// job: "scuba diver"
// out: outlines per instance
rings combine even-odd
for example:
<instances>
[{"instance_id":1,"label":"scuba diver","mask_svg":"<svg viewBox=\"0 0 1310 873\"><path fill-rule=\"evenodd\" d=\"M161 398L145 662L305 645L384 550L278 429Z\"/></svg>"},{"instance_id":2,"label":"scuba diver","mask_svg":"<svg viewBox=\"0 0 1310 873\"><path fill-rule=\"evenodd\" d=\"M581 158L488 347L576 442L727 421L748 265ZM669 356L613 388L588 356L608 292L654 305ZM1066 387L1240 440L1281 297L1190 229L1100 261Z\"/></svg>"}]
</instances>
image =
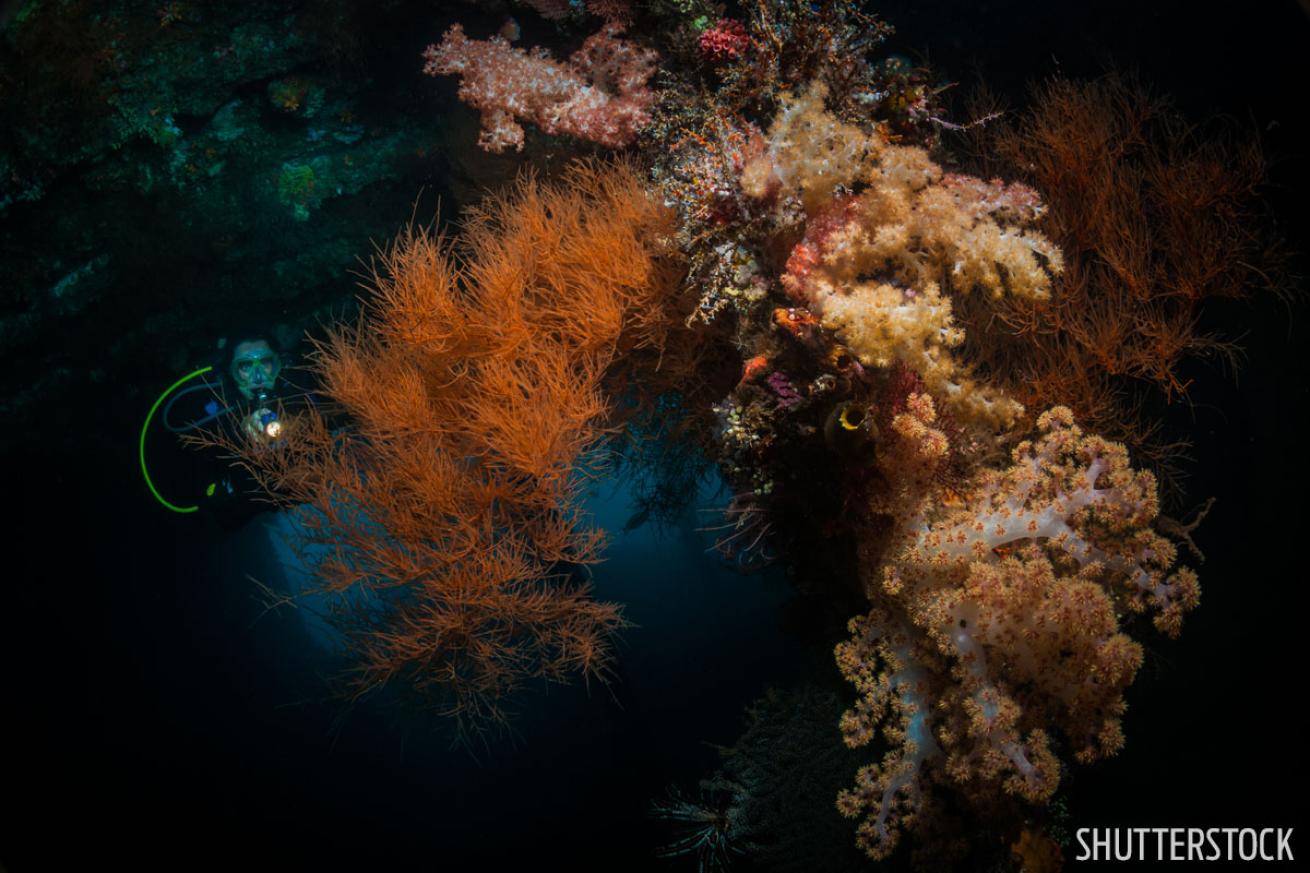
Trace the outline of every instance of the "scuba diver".
<instances>
[{"instance_id":1,"label":"scuba diver","mask_svg":"<svg viewBox=\"0 0 1310 873\"><path fill-rule=\"evenodd\" d=\"M269 341L256 336L234 344L219 366L200 367L170 385L150 408L141 431L139 450L140 469L151 493L165 509L184 514L205 510L224 528L235 529L273 505L257 499L261 489L245 469L231 462L217 444L206 444L200 452L188 448L189 475L173 474L171 480L191 480L188 485L173 486L193 493L191 502L175 503L161 494L147 464L147 448L152 424L157 416L165 431L177 436L220 430L219 439L241 444L251 441L275 451L282 444L284 423L282 409L288 402L302 399L313 404L312 394L291 384L285 377L281 357Z\"/></svg>"}]
</instances>

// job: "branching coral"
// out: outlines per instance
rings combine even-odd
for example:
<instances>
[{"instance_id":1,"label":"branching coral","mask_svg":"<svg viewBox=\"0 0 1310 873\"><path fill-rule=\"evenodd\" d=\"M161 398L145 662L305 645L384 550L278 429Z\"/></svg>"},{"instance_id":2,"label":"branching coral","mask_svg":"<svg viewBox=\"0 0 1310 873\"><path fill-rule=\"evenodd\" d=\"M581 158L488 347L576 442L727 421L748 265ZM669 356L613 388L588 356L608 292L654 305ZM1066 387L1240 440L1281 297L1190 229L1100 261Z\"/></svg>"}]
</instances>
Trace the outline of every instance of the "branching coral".
<instances>
[{"instance_id":1,"label":"branching coral","mask_svg":"<svg viewBox=\"0 0 1310 873\"><path fill-rule=\"evenodd\" d=\"M285 442L276 453L240 446L245 462L273 495L295 511L307 547L321 586L338 604L336 619L354 651L349 693L358 696L394 680L415 688L468 728L504 718L504 697L527 678L604 677L610 635L624 623L617 605L593 601L569 568L598 560L603 537L579 516L580 468L614 416L613 391L624 387L626 372L644 359L652 370L684 315L674 309L680 265L660 241L670 233L671 212L650 197L631 167L578 164L556 185L527 179L470 214L458 253L440 238L417 228L404 232L382 256L360 325L336 327L320 345L313 366L333 410L330 420L313 411L288 419Z\"/></svg>"},{"instance_id":2,"label":"branching coral","mask_svg":"<svg viewBox=\"0 0 1310 873\"><path fill-rule=\"evenodd\" d=\"M1196 576L1188 569L1171 572L1176 548L1152 529L1159 509L1153 475L1130 468L1124 447L1081 432L1066 408L1055 408L1038 419L1039 438L1016 445L1008 469L981 469L962 491L947 494L934 485L934 470L948 454L947 438L936 426L935 405L927 395L912 395L905 411L896 417L879 470L889 484L870 504L871 519L892 519L892 533L886 549L872 547L883 538L865 538L861 548L862 576L874 610L851 623L852 640L837 646L837 664L861 697L842 719L843 734L851 747L869 744L880 725L892 748L884 762L861 769L855 789L842 793L838 809L861 821L859 842L872 857L884 857L895 846L898 828L911 825L927 780L949 782L979 802L1008 793L1035 802L1047 800L1059 782L1059 766L1050 746L1052 730L1067 738L1080 762L1112 755L1122 746L1123 693L1141 664L1141 648L1119 629L1119 611L1152 611L1157 628L1176 636L1184 616L1200 599Z\"/></svg>"},{"instance_id":3,"label":"branching coral","mask_svg":"<svg viewBox=\"0 0 1310 873\"><path fill-rule=\"evenodd\" d=\"M1255 141L1188 124L1169 103L1130 77L1116 74L1092 82L1052 81L1034 89L1031 105L1011 122L972 131L979 163L1025 180L1041 193L1048 208L1039 226L1065 253L1067 266L1057 294L1044 300L1015 296L988 306L966 305L957 313L970 329L969 353L1021 400L1039 409L1057 403L1071 406L1086 424L1162 461L1170 447L1136 406L1151 394L1174 400L1187 394L1183 363L1194 355L1234 356L1238 349L1224 337L1205 334L1198 326L1201 305L1207 300L1244 297L1262 289L1282 290L1280 257L1255 209L1255 195L1264 173L1264 161Z\"/></svg>"}]
</instances>

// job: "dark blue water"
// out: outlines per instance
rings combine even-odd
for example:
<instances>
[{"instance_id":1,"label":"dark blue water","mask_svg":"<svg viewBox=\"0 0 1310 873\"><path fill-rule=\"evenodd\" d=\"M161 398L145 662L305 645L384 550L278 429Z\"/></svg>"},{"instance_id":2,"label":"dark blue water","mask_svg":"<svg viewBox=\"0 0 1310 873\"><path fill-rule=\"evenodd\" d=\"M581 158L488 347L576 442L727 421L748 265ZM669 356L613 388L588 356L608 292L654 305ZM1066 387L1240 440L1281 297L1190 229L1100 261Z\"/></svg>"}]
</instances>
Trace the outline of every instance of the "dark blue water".
<instances>
[{"instance_id":1,"label":"dark blue water","mask_svg":"<svg viewBox=\"0 0 1310 873\"><path fill-rule=\"evenodd\" d=\"M673 784L691 787L718 764L710 743L731 744L743 726L743 708L768 686L803 679L809 655L781 630L781 609L796 596L779 570L747 576L721 566L702 527L718 517L698 510L723 505L715 483L708 483L680 525L662 533L650 524L622 534L632 495L619 482L600 480L587 504L597 523L615 532L604 563L593 569L596 597L621 602L631 623L617 644L615 678L610 685L539 687L522 696L512 735L453 749L448 730L383 701L346 708L328 699L322 676L336 668L323 626L306 608L266 612L249 575L285 592L298 586L296 566L284 564L277 516L262 515L237 532L217 532L204 517L171 516L128 485L130 510L142 527L115 527L113 514L84 522L74 555L29 554L47 586L55 569L63 590L31 591L33 602L63 603L50 630L63 648L27 654L42 676L58 663L60 681L28 689L56 709L39 733L50 749L28 794L33 815L65 815L87 824L89 838L117 853L154 841L183 839L207 857L238 859L256 851L336 865L348 858L408 866L424 856L483 863L549 857L600 861L621 855L631 870L647 866L662 835L647 818L649 803Z\"/></svg>"}]
</instances>

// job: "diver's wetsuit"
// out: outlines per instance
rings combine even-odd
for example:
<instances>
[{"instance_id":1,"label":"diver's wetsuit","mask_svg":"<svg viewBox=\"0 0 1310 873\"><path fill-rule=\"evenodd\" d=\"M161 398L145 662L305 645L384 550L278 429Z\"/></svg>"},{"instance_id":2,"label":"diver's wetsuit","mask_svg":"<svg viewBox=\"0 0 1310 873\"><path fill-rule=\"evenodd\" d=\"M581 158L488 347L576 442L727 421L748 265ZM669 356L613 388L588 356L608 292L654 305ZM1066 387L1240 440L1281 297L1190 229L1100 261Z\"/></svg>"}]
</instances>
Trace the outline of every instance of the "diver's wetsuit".
<instances>
[{"instance_id":1,"label":"diver's wetsuit","mask_svg":"<svg viewBox=\"0 0 1310 873\"><path fill-rule=\"evenodd\" d=\"M200 478L197 482L198 502L201 510L212 517L224 530L235 530L244 526L250 519L263 512L276 510L276 505L269 500L246 469L221 456L217 449L207 448L202 451L202 462L196 466Z\"/></svg>"},{"instance_id":2,"label":"diver's wetsuit","mask_svg":"<svg viewBox=\"0 0 1310 873\"><path fill-rule=\"evenodd\" d=\"M223 529L234 530L244 526L254 515L278 509L247 469L232 460L230 451L217 446L181 446L176 434L197 433L203 430L222 431L229 441L239 444L249 438L243 431L246 419L259 405L258 401L247 399L226 377L191 386L164 409L162 433L154 434L158 450L171 442L179 451L166 453L173 463L165 460L159 473L174 480L170 493L180 489L179 499L213 518ZM311 394L282 379L277 393L292 398L292 403L315 403ZM170 478L165 470L172 465L176 471ZM280 401L271 398L264 402L276 406ZM267 450L277 451L276 443Z\"/></svg>"},{"instance_id":3,"label":"diver's wetsuit","mask_svg":"<svg viewBox=\"0 0 1310 873\"><path fill-rule=\"evenodd\" d=\"M200 484L202 499L200 504L203 510L209 514L225 529L237 529L262 512L277 511L278 506L245 467L233 461L227 452L213 448L207 448L202 451L203 463L199 465L203 480ZM221 422L233 440L238 442L249 438L242 432L246 418L260 404L241 399ZM282 405L315 404L314 394L285 382L282 387L288 394L285 400L269 402L275 406ZM267 446L267 451L278 451L277 444Z\"/></svg>"}]
</instances>

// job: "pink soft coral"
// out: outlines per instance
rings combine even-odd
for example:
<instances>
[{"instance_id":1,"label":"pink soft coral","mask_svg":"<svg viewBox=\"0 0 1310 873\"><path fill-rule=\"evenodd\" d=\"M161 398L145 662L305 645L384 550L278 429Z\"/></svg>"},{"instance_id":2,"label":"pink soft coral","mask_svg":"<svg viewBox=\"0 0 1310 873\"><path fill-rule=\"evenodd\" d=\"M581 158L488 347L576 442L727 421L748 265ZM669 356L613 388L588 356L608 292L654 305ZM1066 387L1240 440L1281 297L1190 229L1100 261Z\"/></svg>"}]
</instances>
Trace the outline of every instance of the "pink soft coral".
<instances>
[{"instance_id":1,"label":"pink soft coral","mask_svg":"<svg viewBox=\"0 0 1310 873\"><path fill-rule=\"evenodd\" d=\"M524 132L517 119L528 119L549 134L568 134L612 148L628 146L649 122L654 95L646 85L655 69L657 54L618 37L623 26L611 22L586 40L565 65L553 59L544 49L523 50L511 47L503 37L494 36L485 41L469 40L458 23L448 30L439 45L431 45L424 51L424 72L429 75L460 74L459 98L481 112L483 129L478 145L491 152L523 148Z\"/></svg>"},{"instance_id":2,"label":"pink soft coral","mask_svg":"<svg viewBox=\"0 0 1310 873\"><path fill-rule=\"evenodd\" d=\"M1050 740L1061 735L1078 762L1090 762L1116 754L1122 745L1123 694L1142 664L1142 647L1122 631L1120 617L1133 612L1151 612L1158 628L1172 637L1200 597L1196 575L1174 567L1176 547L1155 531L1159 504L1153 475L1131 468L1125 448L1080 430L1068 409L1057 407L1038 418L1038 437L1015 446L1009 467L983 470L957 488L944 489L935 473L951 449L928 394L911 394L884 434L877 463L887 488L869 504L883 538L867 537L860 548L861 573L873 608L850 623L851 638L836 647L837 665L856 688L858 699L840 722L848 746L867 747L880 730L890 744L881 762L863 767L837 802L842 814L859 820L858 843L872 858L885 858L931 800L927 782L946 784L977 805L993 804L1009 794L1037 804L1047 801L1058 785L1061 767Z\"/></svg>"}]
</instances>

